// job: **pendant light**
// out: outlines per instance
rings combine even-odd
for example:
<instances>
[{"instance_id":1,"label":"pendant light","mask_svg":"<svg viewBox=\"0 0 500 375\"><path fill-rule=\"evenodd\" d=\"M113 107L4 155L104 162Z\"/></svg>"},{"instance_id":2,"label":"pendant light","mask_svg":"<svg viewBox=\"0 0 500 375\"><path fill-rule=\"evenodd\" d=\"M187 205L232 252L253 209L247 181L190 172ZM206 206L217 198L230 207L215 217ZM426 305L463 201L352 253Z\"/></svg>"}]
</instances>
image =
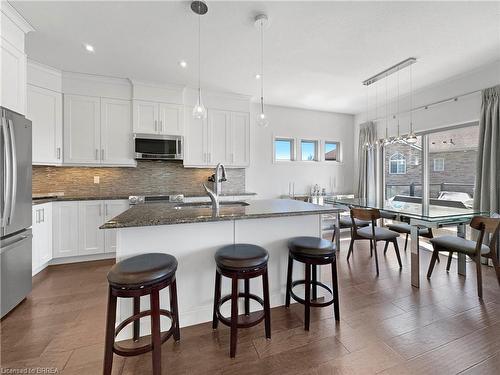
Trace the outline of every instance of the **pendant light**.
<instances>
[{"instance_id":1,"label":"pendant light","mask_svg":"<svg viewBox=\"0 0 500 375\"><path fill-rule=\"evenodd\" d=\"M201 87L201 16L208 12L208 7L205 2L201 1L191 1L191 9L194 13L198 15L198 81L197 102L193 110L193 118L198 119L205 119L207 115L207 112L202 100Z\"/></svg>"},{"instance_id":2,"label":"pendant light","mask_svg":"<svg viewBox=\"0 0 500 375\"><path fill-rule=\"evenodd\" d=\"M264 28L268 22L268 18L266 14L260 14L255 17L255 26L260 27L261 45L261 54L260 77L260 81L261 85L260 89L260 112L257 118L256 122L258 126L263 127L267 127L269 124L268 119L264 111Z\"/></svg>"},{"instance_id":3,"label":"pendant light","mask_svg":"<svg viewBox=\"0 0 500 375\"><path fill-rule=\"evenodd\" d=\"M409 69L410 91L409 105L410 127L410 131L406 139L406 142L410 144L416 144L418 140L416 134L414 133L413 126L413 119L412 115L413 111L413 95L412 74L412 67L410 64Z\"/></svg>"},{"instance_id":4,"label":"pendant light","mask_svg":"<svg viewBox=\"0 0 500 375\"><path fill-rule=\"evenodd\" d=\"M385 80L385 128L385 138L383 141L383 145L386 146L392 143L388 135L388 118L389 114L388 109L389 104L388 101L388 79L386 75Z\"/></svg>"},{"instance_id":5,"label":"pendant light","mask_svg":"<svg viewBox=\"0 0 500 375\"><path fill-rule=\"evenodd\" d=\"M394 141L394 143L403 143L404 141L403 137L401 137L400 130L400 69L398 69L397 72L397 136Z\"/></svg>"}]
</instances>

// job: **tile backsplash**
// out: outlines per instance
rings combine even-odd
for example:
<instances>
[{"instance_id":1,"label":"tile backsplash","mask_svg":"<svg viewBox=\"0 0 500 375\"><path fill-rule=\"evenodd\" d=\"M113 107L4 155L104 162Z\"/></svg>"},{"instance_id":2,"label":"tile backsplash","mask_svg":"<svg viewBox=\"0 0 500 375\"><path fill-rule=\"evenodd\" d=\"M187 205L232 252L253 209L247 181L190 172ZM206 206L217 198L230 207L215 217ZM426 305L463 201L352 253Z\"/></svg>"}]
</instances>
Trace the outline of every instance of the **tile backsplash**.
<instances>
[{"instance_id":1,"label":"tile backsplash","mask_svg":"<svg viewBox=\"0 0 500 375\"><path fill-rule=\"evenodd\" d=\"M137 194L144 195L172 193L197 194L205 192L202 185L213 172L213 168L184 168L182 164L177 162L139 161L136 168L114 167L110 168L78 167L33 166L33 193L40 193L63 192L67 196L124 196ZM227 169L227 181L223 185L223 193L245 193L245 169L240 169ZM99 177L99 184L94 184L94 175Z\"/></svg>"}]
</instances>

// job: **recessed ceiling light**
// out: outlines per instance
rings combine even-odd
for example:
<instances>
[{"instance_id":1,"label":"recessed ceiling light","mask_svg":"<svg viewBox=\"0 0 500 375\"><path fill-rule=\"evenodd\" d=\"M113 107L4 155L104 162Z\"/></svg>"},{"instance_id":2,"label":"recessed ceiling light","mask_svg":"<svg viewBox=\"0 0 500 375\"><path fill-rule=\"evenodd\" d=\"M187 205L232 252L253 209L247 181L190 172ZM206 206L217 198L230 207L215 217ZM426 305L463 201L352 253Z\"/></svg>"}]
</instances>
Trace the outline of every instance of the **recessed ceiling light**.
<instances>
[{"instance_id":1,"label":"recessed ceiling light","mask_svg":"<svg viewBox=\"0 0 500 375\"><path fill-rule=\"evenodd\" d=\"M187 62L183 60L179 61L179 66L182 68L186 68L187 66Z\"/></svg>"},{"instance_id":2,"label":"recessed ceiling light","mask_svg":"<svg viewBox=\"0 0 500 375\"><path fill-rule=\"evenodd\" d=\"M255 79L259 80L260 78L261 80L261 74L256 74L255 77Z\"/></svg>"},{"instance_id":3,"label":"recessed ceiling light","mask_svg":"<svg viewBox=\"0 0 500 375\"><path fill-rule=\"evenodd\" d=\"M84 46L85 50L90 53L94 53L95 51L94 47L92 45L88 44L85 43Z\"/></svg>"}]
</instances>

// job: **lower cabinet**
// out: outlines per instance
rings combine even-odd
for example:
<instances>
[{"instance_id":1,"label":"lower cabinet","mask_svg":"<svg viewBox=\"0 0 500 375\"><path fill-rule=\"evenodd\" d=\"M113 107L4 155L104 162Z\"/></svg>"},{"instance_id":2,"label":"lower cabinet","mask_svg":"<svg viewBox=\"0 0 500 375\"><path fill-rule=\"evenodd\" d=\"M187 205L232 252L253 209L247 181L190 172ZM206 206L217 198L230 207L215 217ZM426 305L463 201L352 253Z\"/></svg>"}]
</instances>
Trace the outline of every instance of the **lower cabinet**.
<instances>
[{"instance_id":1,"label":"lower cabinet","mask_svg":"<svg viewBox=\"0 0 500 375\"><path fill-rule=\"evenodd\" d=\"M32 211L32 232L33 236L32 247L32 274L34 275L44 268L47 263L52 259L52 203L45 203L47 204L34 205Z\"/></svg>"},{"instance_id":2,"label":"lower cabinet","mask_svg":"<svg viewBox=\"0 0 500 375\"><path fill-rule=\"evenodd\" d=\"M116 234L115 230L104 230L98 229L101 225L129 208L128 200L95 200L91 201L78 201L54 202L53 215L53 257L58 258L74 256L80 256L107 253L111 253L116 251Z\"/></svg>"}]
</instances>

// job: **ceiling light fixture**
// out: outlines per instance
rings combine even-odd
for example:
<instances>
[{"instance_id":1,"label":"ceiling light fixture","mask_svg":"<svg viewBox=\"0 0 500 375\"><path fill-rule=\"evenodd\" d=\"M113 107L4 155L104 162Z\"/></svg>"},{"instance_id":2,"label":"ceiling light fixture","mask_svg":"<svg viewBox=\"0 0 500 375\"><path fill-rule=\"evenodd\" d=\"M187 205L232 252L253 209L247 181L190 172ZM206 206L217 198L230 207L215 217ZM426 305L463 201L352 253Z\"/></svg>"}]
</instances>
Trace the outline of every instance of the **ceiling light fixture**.
<instances>
[{"instance_id":1,"label":"ceiling light fixture","mask_svg":"<svg viewBox=\"0 0 500 375\"><path fill-rule=\"evenodd\" d=\"M268 18L266 14L260 14L255 17L255 26L260 27L261 41L261 60L260 73L259 73L261 84L260 107L260 112L257 118L257 125L263 127L267 127L269 124L267 117L264 111L264 28L268 23Z\"/></svg>"},{"instance_id":2,"label":"ceiling light fixture","mask_svg":"<svg viewBox=\"0 0 500 375\"><path fill-rule=\"evenodd\" d=\"M206 118L207 114L206 108L203 104L201 92L201 16L208 12L208 7L204 1L199 0L197 1L191 1L191 9L194 13L198 15L198 94L197 101L196 105L193 110L193 117L196 119L202 119Z\"/></svg>"},{"instance_id":3,"label":"ceiling light fixture","mask_svg":"<svg viewBox=\"0 0 500 375\"><path fill-rule=\"evenodd\" d=\"M183 60L179 61L179 66L182 68L186 68L187 66L187 62Z\"/></svg>"},{"instance_id":4,"label":"ceiling light fixture","mask_svg":"<svg viewBox=\"0 0 500 375\"><path fill-rule=\"evenodd\" d=\"M86 51L90 53L95 53L95 50L93 46L89 44L85 43L83 45Z\"/></svg>"},{"instance_id":5,"label":"ceiling light fixture","mask_svg":"<svg viewBox=\"0 0 500 375\"><path fill-rule=\"evenodd\" d=\"M261 75L260 74L256 74L255 77L256 80L260 80L261 79Z\"/></svg>"}]
</instances>

